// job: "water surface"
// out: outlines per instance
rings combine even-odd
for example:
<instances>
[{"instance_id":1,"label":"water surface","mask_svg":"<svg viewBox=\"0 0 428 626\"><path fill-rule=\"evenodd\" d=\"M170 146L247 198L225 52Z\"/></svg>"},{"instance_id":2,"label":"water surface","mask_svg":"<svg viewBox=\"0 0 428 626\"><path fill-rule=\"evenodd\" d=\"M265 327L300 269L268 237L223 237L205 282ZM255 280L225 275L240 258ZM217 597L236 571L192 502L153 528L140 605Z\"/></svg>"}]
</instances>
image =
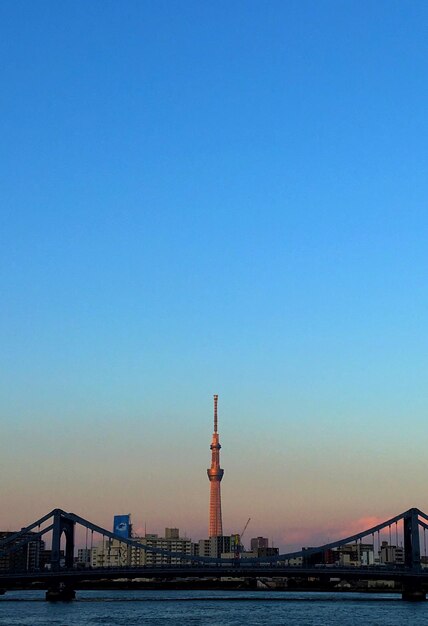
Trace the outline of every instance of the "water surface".
<instances>
[{"instance_id":1,"label":"water surface","mask_svg":"<svg viewBox=\"0 0 428 626\"><path fill-rule=\"evenodd\" d=\"M189 591L165 591L137 590L133 591L77 591L77 601L66 603L49 603L44 600L44 592L25 591L8 593L0 598L0 626L137 626L144 625L171 626L176 624L218 626L258 626L266 624L282 625L323 626L334 624L345 626L401 626L405 625L422 626L428 624L428 603L409 603L401 601L401 596L393 594L375 594L292 592Z\"/></svg>"}]
</instances>

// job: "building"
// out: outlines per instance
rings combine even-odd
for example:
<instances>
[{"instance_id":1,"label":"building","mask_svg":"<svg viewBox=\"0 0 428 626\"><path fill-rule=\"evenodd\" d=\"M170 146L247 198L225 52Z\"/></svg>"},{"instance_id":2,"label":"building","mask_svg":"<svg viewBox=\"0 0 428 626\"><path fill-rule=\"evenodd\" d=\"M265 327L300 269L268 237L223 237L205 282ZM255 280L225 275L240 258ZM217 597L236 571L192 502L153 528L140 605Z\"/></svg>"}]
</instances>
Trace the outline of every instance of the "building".
<instances>
[{"instance_id":1,"label":"building","mask_svg":"<svg viewBox=\"0 0 428 626\"><path fill-rule=\"evenodd\" d=\"M176 565L191 562L185 558L194 554L194 545L190 539L179 537L179 528L165 528L165 537L160 537L156 534L147 534L143 537L133 537L142 547L128 545L116 539L106 539L90 550L90 564L92 568L113 567L155 567L167 565ZM78 563L85 563L85 549L78 550ZM165 551L175 553L178 556L171 556L162 552ZM142 546L146 546L153 550L145 550Z\"/></svg>"},{"instance_id":2,"label":"building","mask_svg":"<svg viewBox=\"0 0 428 626\"><path fill-rule=\"evenodd\" d=\"M77 557L76 562L79 567L89 567L91 564L91 549L89 548L80 548L77 552Z\"/></svg>"},{"instance_id":3,"label":"building","mask_svg":"<svg viewBox=\"0 0 428 626\"><path fill-rule=\"evenodd\" d=\"M229 553L233 551L234 543L234 538L230 536L225 536L222 535L218 536L214 536L207 539L203 539L199 541L199 550L198 554L201 556L205 556L215 558L221 558L223 553Z\"/></svg>"},{"instance_id":4,"label":"building","mask_svg":"<svg viewBox=\"0 0 428 626\"><path fill-rule=\"evenodd\" d=\"M271 557L275 556L279 554L279 548L269 547L269 542L268 538L262 537L251 538L250 547L250 551L254 554L256 558Z\"/></svg>"},{"instance_id":5,"label":"building","mask_svg":"<svg viewBox=\"0 0 428 626\"><path fill-rule=\"evenodd\" d=\"M44 547L44 543L38 534L33 532L29 532L19 539L20 543L24 539L33 539L15 551L0 557L0 571L32 571L40 569L40 557ZM7 539L17 533L16 532L0 531L0 541Z\"/></svg>"},{"instance_id":6,"label":"building","mask_svg":"<svg viewBox=\"0 0 428 626\"><path fill-rule=\"evenodd\" d=\"M90 549L90 564L92 568L115 567L125 567L129 565L130 561L130 547L126 544L117 539L103 538L102 542Z\"/></svg>"},{"instance_id":7,"label":"building","mask_svg":"<svg viewBox=\"0 0 428 626\"><path fill-rule=\"evenodd\" d=\"M211 466L207 471L208 476L210 483L209 525L209 537L223 536L221 501L221 495L220 484L224 474L224 470L220 468L220 452L221 446L219 441L218 426L218 416L217 412L218 400L218 395L214 395L214 430L212 438L212 442L210 447L212 455L211 462Z\"/></svg>"},{"instance_id":8,"label":"building","mask_svg":"<svg viewBox=\"0 0 428 626\"><path fill-rule=\"evenodd\" d=\"M257 558L270 557L278 556L279 554L279 549L274 547L267 547L265 548L259 548L255 550L251 550L256 556Z\"/></svg>"},{"instance_id":9,"label":"building","mask_svg":"<svg viewBox=\"0 0 428 626\"><path fill-rule=\"evenodd\" d=\"M358 542L346 544L339 547L319 552L315 552L307 556L303 554L303 564L307 566L324 565L336 565L346 567L355 567L365 565L373 565L375 561L373 544ZM303 548L304 551L310 548Z\"/></svg>"},{"instance_id":10,"label":"building","mask_svg":"<svg viewBox=\"0 0 428 626\"><path fill-rule=\"evenodd\" d=\"M373 565L375 563L374 548L373 544L360 542L358 541L341 546L328 551L330 557L327 563L336 565L353 567Z\"/></svg>"},{"instance_id":11,"label":"building","mask_svg":"<svg viewBox=\"0 0 428 626\"><path fill-rule=\"evenodd\" d=\"M170 540L175 540L179 539L179 529L177 528L165 528L165 539Z\"/></svg>"},{"instance_id":12,"label":"building","mask_svg":"<svg viewBox=\"0 0 428 626\"><path fill-rule=\"evenodd\" d=\"M185 557L195 555L194 545L191 539L179 537L179 528L165 528L165 533L164 537L160 537L156 534L147 534L143 537L135 537L134 539L143 545L156 550L166 551L176 553L178 556L172 556L158 552L151 551L132 546L130 550L130 562L131 566L136 567L144 566L149 567L155 567L167 565L174 565L190 563Z\"/></svg>"},{"instance_id":13,"label":"building","mask_svg":"<svg viewBox=\"0 0 428 626\"><path fill-rule=\"evenodd\" d=\"M130 565L130 556L131 550L130 546L119 539L103 538L102 542L91 548L83 548L78 550L77 563L79 567L91 567L95 568L110 567L125 567ZM122 537L128 539L132 537L131 514L114 515L113 522L113 528L112 532L118 537Z\"/></svg>"},{"instance_id":14,"label":"building","mask_svg":"<svg viewBox=\"0 0 428 626\"><path fill-rule=\"evenodd\" d=\"M260 549L267 549L268 547L269 541L267 538L261 537L255 537L257 538L252 538L250 543L251 551L254 551Z\"/></svg>"},{"instance_id":15,"label":"building","mask_svg":"<svg viewBox=\"0 0 428 626\"><path fill-rule=\"evenodd\" d=\"M263 542L258 543L251 539L251 550L247 552L243 550L240 540L240 535L235 534L230 536L223 536L211 537L207 539L203 539L199 541L198 548L194 553L206 557L231 559L234 558L259 558L275 556L279 554L278 548L269 547L267 544L268 540L263 538Z\"/></svg>"},{"instance_id":16,"label":"building","mask_svg":"<svg viewBox=\"0 0 428 626\"><path fill-rule=\"evenodd\" d=\"M379 550L379 562L388 565L395 564L400 565L404 565L405 560L404 557L404 549L405 548L393 545L389 545L388 541L382 541L381 546Z\"/></svg>"}]
</instances>

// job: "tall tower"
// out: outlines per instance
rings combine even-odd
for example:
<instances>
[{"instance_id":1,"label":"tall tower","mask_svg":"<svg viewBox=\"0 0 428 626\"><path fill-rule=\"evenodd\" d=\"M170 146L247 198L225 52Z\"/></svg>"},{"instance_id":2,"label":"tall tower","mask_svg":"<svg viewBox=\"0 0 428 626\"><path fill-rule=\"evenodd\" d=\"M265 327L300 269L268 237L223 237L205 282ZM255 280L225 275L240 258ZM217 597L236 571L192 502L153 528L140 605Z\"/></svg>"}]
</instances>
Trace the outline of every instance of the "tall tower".
<instances>
[{"instance_id":1,"label":"tall tower","mask_svg":"<svg viewBox=\"0 0 428 626\"><path fill-rule=\"evenodd\" d=\"M211 467L207 471L210 482L210 496L209 519L209 537L221 536L223 534L222 527L221 496L220 485L225 470L220 468L220 452L221 446L219 442L219 436L217 431L218 425L217 404L218 406L218 395L214 395L214 430L212 438L212 442L210 448L212 452Z\"/></svg>"}]
</instances>

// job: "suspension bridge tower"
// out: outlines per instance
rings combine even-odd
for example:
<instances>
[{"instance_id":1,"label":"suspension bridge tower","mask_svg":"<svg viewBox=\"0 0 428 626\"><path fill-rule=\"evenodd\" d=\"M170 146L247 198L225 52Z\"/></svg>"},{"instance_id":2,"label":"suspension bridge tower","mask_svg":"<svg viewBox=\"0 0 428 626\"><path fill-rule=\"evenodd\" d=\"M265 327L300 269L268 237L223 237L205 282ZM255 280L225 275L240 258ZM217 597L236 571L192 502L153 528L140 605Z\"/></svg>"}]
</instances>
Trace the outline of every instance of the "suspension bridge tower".
<instances>
[{"instance_id":1,"label":"suspension bridge tower","mask_svg":"<svg viewBox=\"0 0 428 626\"><path fill-rule=\"evenodd\" d=\"M214 395L214 430L212 438L212 442L210 448L212 453L211 466L207 471L208 476L210 483L209 527L209 538L223 535L222 525L221 496L220 484L224 474L224 470L220 468L220 452L221 446L219 441L218 426L218 415L217 411L218 401L218 395Z\"/></svg>"}]
</instances>

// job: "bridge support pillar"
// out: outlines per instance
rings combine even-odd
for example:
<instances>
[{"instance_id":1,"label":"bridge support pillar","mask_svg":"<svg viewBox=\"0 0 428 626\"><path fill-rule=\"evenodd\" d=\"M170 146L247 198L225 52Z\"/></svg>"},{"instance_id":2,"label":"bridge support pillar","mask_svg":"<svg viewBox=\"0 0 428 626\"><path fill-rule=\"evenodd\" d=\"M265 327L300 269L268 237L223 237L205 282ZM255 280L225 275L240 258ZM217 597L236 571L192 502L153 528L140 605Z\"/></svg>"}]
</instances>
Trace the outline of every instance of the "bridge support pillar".
<instances>
[{"instance_id":1,"label":"bridge support pillar","mask_svg":"<svg viewBox=\"0 0 428 626\"><path fill-rule=\"evenodd\" d=\"M420 539L419 534L419 527L418 510L412 507L405 515L403 519L404 549L405 563L406 567L416 573L421 569ZM422 601L426 600L426 593L422 586L421 580L416 577L411 577L403 581L402 592L402 599L410 601Z\"/></svg>"},{"instance_id":2,"label":"bridge support pillar","mask_svg":"<svg viewBox=\"0 0 428 626\"><path fill-rule=\"evenodd\" d=\"M420 569L421 556L420 551L419 524L418 517L418 513L417 509L410 509L403 519L404 543L405 566L414 569Z\"/></svg>"},{"instance_id":3,"label":"bridge support pillar","mask_svg":"<svg viewBox=\"0 0 428 626\"><path fill-rule=\"evenodd\" d=\"M65 536L65 567L72 568L74 560L74 540L75 522L72 521L63 516L62 512L60 510L56 510L53 516L52 552L51 561L51 566L52 570L57 571L61 568L61 539L63 532Z\"/></svg>"},{"instance_id":4,"label":"bridge support pillar","mask_svg":"<svg viewBox=\"0 0 428 626\"><path fill-rule=\"evenodd\" d=\"M426 592L423 588L422 584L420 580L410 580L403 583L402 590L402 599L408 601L417 602L426 600Z\"/></svg>"},{"instance_id":5,"label":"bridge support pillar","mask_svg":"<svg viewBox=\"0 0 428 626\"><path fill-rule=\"evenodd\" d=\"M59 601L71 601L75 599L76 595L75 590L71 587L62 583L60 583L50 587L46 592L45 599L52 602Z\"/></svg>"}]
</instances>

